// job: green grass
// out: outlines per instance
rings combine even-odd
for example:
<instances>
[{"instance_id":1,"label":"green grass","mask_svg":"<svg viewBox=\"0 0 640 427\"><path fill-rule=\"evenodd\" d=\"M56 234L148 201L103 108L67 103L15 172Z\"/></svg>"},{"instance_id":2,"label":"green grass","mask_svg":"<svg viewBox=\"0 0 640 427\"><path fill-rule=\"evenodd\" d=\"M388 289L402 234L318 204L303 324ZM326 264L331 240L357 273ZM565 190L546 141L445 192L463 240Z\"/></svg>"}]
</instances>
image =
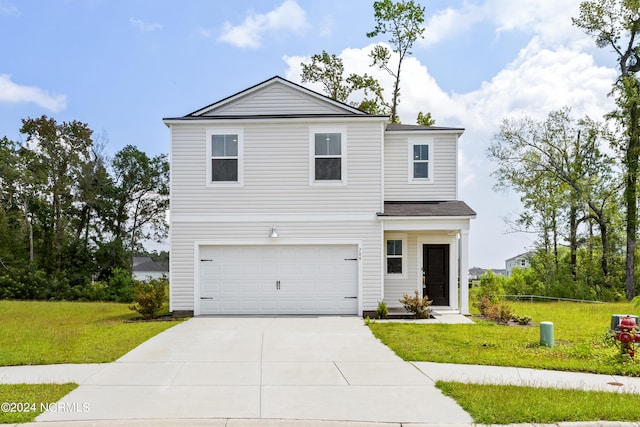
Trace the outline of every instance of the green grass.
<instances>
[{"instance_id":1,"label":"green grass","mask_svg":"<svg viewBox=\"0 0 640 427\"><path fill-rule=\"evenodd\" d=\"M468 384L438 381L436 385L446 395L451 397L470 414L476 423L487 424L550 423L585 421L640 421L640 406L631 403L636 401L636 396L622 393L569 390L530 387L477 384Z\"/></svg>"},{"instance_id":2,"label":"green grass","mask_svg":"<svg viewBox=\"0 0 640 427\"><path fill-rule=\"evenodd\" d=\"M23 423L32 421L51 404L59 400L77 387L77 384L69 383L64 384L22 384L0 385L0 424Z\"/></svg>"},{"instance_id":3,"label":"green grass","mask_svg":"<svg viewBox=\"0 0 640 427\"><path fill-rule=\"evenodd\" d=\"M175 325L175 322L143 322L125 323L126 320L139 316L128 308L128 304L105 303L57 302L27 301L0 301L0 366L15 365L30 365L72 363L90 363L111 362L153 336Z\"/></svg>"},{"instance_id":4,"label":"green grass","mask_svg":"<svg viewBox=\"0 0 640 427\"><path fill-rule=\"evenodd\" d=\"M631 303L599 304L552 302L543 303L510 302L516 314L531 316L536 327L518 327L498 325L488 322L479 322L473 325L373 323L369 326L375 335L404 360L521 367L625 375L640 376L640 351L637 357L638 362L619 362L617 348L604 339L609 328L611 314L634 314L638 312ZM550 321L554 323L556 345L552 350L539 345L539 328L537 324L542 321Z\"/></svg>"}]
</instances>

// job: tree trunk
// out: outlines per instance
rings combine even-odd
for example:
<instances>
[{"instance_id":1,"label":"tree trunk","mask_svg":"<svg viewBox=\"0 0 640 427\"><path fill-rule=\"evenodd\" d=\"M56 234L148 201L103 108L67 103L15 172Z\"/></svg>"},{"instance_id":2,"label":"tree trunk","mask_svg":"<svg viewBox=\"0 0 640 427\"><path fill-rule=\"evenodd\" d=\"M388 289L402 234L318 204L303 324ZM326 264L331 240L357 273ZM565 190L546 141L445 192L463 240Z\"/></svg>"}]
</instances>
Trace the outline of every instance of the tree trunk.
<instances>
[{"instance_id":1,"label":"tree trunk","mask_svg":"<svg viewBox=\"0 0 640 427\"><path fill-rule=\"evenodd\" d=\"M569 215L570 234L569 238L570 248L570 266L572 277L574 282L577 282L577 248L578 244L577 239L577 209L575 201L575 196L572 191L570 208Z\"/></svg>"},{"instance_id":2,"label":"tree trunk","mask_svg":"<svg viewBox=\"0 0 640 427\"><path fill-rule=\"evenodd\" d=\"M24 211L25 219L28 227L29 235L29 257L30 263L34 263L34 244L33 227L32 222L29 216L28 205L27 201L26 203L25 201Z\"/></svg>"},{"instance_id":3,"label":"tree trunk","mask_svg":"<svg viewBox=\"0 0 640 427\"><path fill-rule=\"evenodd\" d=\"M396 75L396 79L394 85L393 97L392 102L391 117L390 119L391 123L399 123L399 119L397 113L397 108L399 96L399 91L400 75L402 58L400 58L398 64L397 72Z\"/></svg>"},{"instance_id":4,"label":"tree trunk","mask_svg":"<svg viewBox=\"0 0 640 427\"><path fill-rule=\"evenodd\" d=\"M635 257L637 225L637 185L638 171L639 135L638 125L639 123L637 101L631 101L632 104L629 109L630 116L629 131L629 143L625 158L627 168L625 194L625 201L627 209L626 228L626 267L625 290L627 299L630 300L635 297Z\"/></svg>"}]
</instances>

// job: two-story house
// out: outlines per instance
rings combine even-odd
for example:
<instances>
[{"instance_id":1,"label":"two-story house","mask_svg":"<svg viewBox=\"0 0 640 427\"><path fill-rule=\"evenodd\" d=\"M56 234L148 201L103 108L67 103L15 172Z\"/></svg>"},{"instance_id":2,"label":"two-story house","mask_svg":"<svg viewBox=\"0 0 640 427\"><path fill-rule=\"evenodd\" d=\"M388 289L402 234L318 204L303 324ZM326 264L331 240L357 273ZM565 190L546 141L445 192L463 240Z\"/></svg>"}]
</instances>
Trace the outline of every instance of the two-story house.
<instances>
[{"instance_id":1,"label":"two-story house","mask_svg":"<svg viewBox=\"0 0 640 427\"><path fill-rule=\"evenodd\" d=\"M457 162L458 140L464 129L390 124L387 116L371 115L277 76L187 115L163 120L170 130L171 147L170 278L170 310L196 314L369 314L375 311L379 301L386 301L389 307L400 307L399 298L416 290L432 299L434 307L449 308L468 314L468 232L475 212L457 198Z\"/></svg>"}]
</instances>

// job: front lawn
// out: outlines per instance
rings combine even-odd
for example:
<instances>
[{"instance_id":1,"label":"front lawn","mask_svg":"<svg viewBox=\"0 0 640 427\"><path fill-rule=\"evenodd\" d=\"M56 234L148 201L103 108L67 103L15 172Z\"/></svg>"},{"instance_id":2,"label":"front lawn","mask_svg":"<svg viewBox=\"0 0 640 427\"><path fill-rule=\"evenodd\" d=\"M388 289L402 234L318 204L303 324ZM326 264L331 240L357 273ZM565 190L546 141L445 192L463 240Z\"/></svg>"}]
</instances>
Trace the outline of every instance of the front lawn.
<instances>
[{"instance_id":1,"label":"front lawn","mask_svg":"<svg viewBox=\"0 0 640 427\"><path fill-rule=\"evenodd\" d=\"M143 322L125 323L126 320L139 316L128 308L129 304L107 303L60 302L33 301L0 301L0 366L72 363L97 363L113 361L153 336L175 325L177 322Z\"/></svg>"},{"instance_id":2,"label":"front lawn","mask_svg":"<svg viewBox=\"0 0 640 427\"><path fill-rule=\"evenodd\" d=\"M471 415L475 423L486 424L547 424L564 422L591 421L636 421L640 419L640 407L629 403L637 399L634 395L619 393L527 387L506 385L466 384L455 382L439 382L435 384L446 395L453 398L461 407Z\"/></svg>"},{"instance_id":3,"label":"front lawn","mask_svg":"<svg viewBox=\"0 0 640 427\"><path fill-rule=\"evenodd\" d=\"M69 383L64 384L14 384L8 385L0 384L0 424L5 424L24 423L32 421L41 413L47 410L51 411L56 410L55 402L56 402L76 388L77 384ZM79 408L83 411L91 408Z\"/></svg>"},{"instance_id":4,"label":"front lawn","mask_svg":"<svg viewBox=\"0 0 640 427\"><path fill-rule=\"evenodd\" d=\"M609 328L611 314L636 314L637 310L631 303L597 304L558 302L535 303L523 302L509 302L516 314L531 316L536 326L532 327L505 326L481 321L472 325L373 323L369 326L374 334L404 360L415 361L506 366L640 376L640 351L637 357L638 362L621 363L617 361L618 350L604 339ZM551 349L539 346L539 325L542 320L554 322L555 336L555 347Z\"/></svg>"}]
</instances>

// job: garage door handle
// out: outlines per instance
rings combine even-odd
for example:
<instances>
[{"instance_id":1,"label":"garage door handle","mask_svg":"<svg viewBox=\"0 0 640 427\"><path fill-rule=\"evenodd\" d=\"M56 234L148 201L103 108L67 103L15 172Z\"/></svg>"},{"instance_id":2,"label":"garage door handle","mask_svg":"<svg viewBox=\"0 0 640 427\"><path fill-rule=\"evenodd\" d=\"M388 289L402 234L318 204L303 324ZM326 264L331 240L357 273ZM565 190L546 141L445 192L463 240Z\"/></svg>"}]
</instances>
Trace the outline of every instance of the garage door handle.
<instances>
[{"instance_id":1,"label":"garage door handle","mask_svg":"<svg viewBox=\"0 0 640 427\"><path fill-rule=\"evenodd\" d=\"M357 299L357 296L352 296L354 297L344 297L344 299Z\"/></svg>"},{"instance_id":2,"label":"garage door handle","mask_svg":"<svg viewBox=\"0 0 640 427\"><path fill-rule=\"evenodd\" d=\"M277 282L276 280L276 289L279 290L280 290L281 281L280 283L279 279Z\"/></svg>"},{"instance_id":3,"label":"garage door handle","mask_svg":"<svg viewBox=\"0 0 640 427\"><path fill-rule=\"evenodd\" d=\"M201 300L213 300L213 297L200 297Z\"/></svg>"}]
</instances>

